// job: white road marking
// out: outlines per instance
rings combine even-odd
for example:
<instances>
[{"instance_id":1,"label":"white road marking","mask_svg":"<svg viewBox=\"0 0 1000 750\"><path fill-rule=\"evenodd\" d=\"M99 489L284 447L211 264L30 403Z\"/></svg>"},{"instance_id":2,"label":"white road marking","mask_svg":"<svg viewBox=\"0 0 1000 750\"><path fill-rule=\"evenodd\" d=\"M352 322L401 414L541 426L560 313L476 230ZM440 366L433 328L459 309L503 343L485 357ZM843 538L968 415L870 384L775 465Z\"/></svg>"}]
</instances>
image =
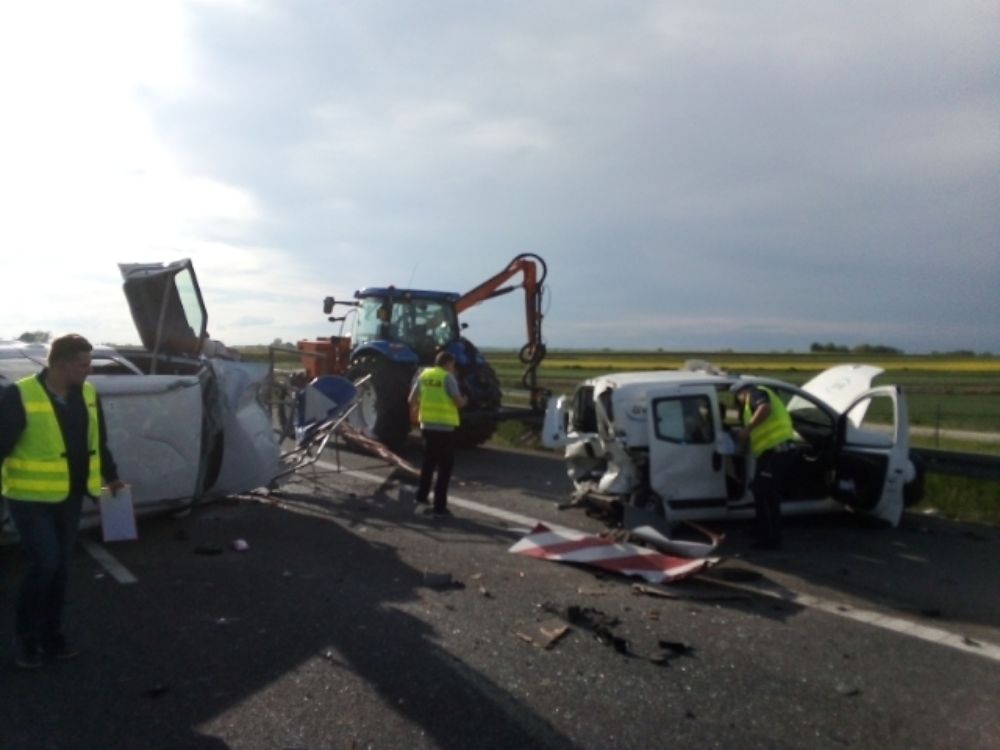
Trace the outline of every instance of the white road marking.
<instances>
[{"instance_id":1,"label":"white road marking","mask_svg":"<svg viewBox=\"0 0 1000 750\"><path fill-rule=\"evenodd\" d=\"M1000 662L1000 646L901 618L855 607L831 600L788 590L774 591L752 586L739 586L726 582L726 585L799 605L858 622ZM551 529L578 533L579 531L455 496L450 494L448 504L520 525L525 533L533 528L539 523L543 523ZM316 463L324 468L373 483L385 485L387 478L367 472L339 468L333 464L321 460Z\"/></svg>"},{"instance_id":2,"label":"white road marking","mask_svg":"<svg viewBox=\"0 0 1000 750\"><path fill-rule=\"evenodd\" d=\"M136 583L138 579L114 557L111 554L105 547L88 539L80 538L81 543L89 554L104 568L107 573L120 583L125 584Z\"/></svg>"}]
</instances>

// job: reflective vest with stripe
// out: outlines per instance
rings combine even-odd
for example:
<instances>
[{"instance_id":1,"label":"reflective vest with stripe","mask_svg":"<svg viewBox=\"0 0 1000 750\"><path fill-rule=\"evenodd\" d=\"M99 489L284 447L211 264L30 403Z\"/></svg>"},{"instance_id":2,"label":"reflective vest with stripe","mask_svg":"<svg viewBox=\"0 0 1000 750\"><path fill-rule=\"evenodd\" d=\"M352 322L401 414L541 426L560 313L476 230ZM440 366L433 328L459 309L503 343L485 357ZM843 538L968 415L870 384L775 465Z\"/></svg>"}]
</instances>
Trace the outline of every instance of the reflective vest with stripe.
<instances>
[{"instance_id":1,"label":"reflective vest with stripe","mask_svg":"<svg viewBox=\"0 0 1000 750\"><path fill-rule=\"evenodd\" d=\"M763 422L752 429L750 433L751 449L754 456L758 457L766 451L771 449L794 438L794 431L791 419L782 401L768 388L761 386L755 386L766 395L770 403L771 409L769 416ZM753 411L748 397L745 403L742 417L744 425L749 424L753 415Z\"/></svg>"},{"instance_id":2,"label":"reflective vest with stripe","mask_svg":"<svg viewBox=\"0 0 1000 750\"><path fill-rule=\"evenodd\" d=\"M459 411L452 398L448 393L445 385L445 381L449 374L447 370L439 367L425 369L419 377L420 396L419 407L419 419L422 424L436 424L456 427L460 424Z\"/></svg>"},{"instance_id":3,"label":"reflective vest with stripe","mask_svg":"<svg viewBox=\"0 0 1000 750\"><path fill-rule=\"evenodd\" d=\"M70 491L70 471L63 434L52 402L42 383L34 375L17 381L26 417L26 425L14 449L4 462L2 469L2 494L10 499L43 502L58 502L66 500ZM82 392L88 416L87 447L89 455L89 471L86 491L94 498L100 496L102 476L98 436L97 392L90 383L84 382Z\"/></svg>"}]
</instances>

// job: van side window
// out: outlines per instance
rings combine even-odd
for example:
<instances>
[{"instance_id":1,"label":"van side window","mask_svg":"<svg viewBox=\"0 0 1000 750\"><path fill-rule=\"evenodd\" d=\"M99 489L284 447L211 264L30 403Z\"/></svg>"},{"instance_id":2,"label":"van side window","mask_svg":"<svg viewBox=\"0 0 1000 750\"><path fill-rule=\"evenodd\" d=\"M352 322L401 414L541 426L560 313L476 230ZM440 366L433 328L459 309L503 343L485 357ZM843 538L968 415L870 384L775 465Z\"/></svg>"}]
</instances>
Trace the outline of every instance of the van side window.
<instances>
[{"instance_id":1,"label":"van side window","mask_svg":"<svg viewBox=\"0 0 1000 750\"><path fill-rule=\"evenodd\" d=\"M708 397L701 395L684 397L656 399L653 403L654 421L656 436L660 439L678 443L693 444L706 444L715 442L715 431L712 416L712 406Z\"/></svg>"}]
</instances>

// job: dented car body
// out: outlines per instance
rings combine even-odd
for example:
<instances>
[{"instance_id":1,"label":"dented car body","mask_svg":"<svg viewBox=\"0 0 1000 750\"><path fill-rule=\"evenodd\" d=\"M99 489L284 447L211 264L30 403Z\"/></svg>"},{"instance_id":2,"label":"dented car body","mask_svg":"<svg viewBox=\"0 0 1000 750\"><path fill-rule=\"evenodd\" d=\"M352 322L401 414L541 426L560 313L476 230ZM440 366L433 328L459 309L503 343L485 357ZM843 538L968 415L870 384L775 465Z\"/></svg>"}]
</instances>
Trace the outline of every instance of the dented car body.
<instances>
[{"instance_id":1,"label":"dented car body","mask_svg":"<svg viewBox=\"0 0 1000 750\"><path fill-rule=\"evenodd\" d=\"M268 372L266 365L236 361L233 352L207 336L207 315L193 267L188 259L168 264L129 264L120 266L126 296L142 342L142 347L94 346L91 381L101 397L110 446L123 480L130 484L137 512L180 507L199 499L219 497L267 485L280 469L280 447L262 396ZM39 344L0 343L0 388L39 371L46 365L47 347ZM85 518L96 514L95 505L85 503Z\"/></svg>"},{"instance_id":2,"label":"dented car body","mask_svg":"<svg viewBox=\"0 0 1000 750\"><path fill-rule=\"evenodd\" d=\"M752 517L754 510L752 487L754 458L737 451L730 429L739 423L730 389L737 381L764 385L774 391L787 406L795 429L796 459L782 501L783 514L825 512L845 508L895 526L907 506L919 500L921 481L919 467L910 456L907 407L904 394L894 385L871 387L871 380L883 370L869 365L841 365L825 371L800 387L772 379L729 375L713 369L613 373L582 382L571 397L564 396L550 400L543 430L543 443L550 448L564 448L568 473L579 497L591 496L654 510L668 522Z\"/></svg>"}]
</instances>

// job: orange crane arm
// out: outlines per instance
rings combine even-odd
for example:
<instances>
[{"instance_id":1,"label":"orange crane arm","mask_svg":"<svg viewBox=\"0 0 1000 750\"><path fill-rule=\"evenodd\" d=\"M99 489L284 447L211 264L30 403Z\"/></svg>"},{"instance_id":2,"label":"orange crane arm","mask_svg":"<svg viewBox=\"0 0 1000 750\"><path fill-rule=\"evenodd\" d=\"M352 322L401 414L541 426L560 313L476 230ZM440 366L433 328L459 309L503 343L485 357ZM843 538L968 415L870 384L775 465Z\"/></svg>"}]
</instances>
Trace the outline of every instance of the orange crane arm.
<instances>
[{"instance_id":1,"label":"orange crane arm","mask_svg":"<svg viewBox=\"0 0 1000 750\"><path fill-rule=\"evenodd\" d=\"M542 337L542 302L547 266L540 256L530 253L524 253L514 257L507 267L460 297L455 305L456 312L460 313L479 303L511 292L522 287L525 293L525 310L528 341L519 353L520 361L526 365L522 381L531 393L531 404L533 408L544 408L544 393L537 387L536 370L545 355L545 348ZM524 277L520 284L502 286L519 273Z\"/></svg>"}]
</instances>

